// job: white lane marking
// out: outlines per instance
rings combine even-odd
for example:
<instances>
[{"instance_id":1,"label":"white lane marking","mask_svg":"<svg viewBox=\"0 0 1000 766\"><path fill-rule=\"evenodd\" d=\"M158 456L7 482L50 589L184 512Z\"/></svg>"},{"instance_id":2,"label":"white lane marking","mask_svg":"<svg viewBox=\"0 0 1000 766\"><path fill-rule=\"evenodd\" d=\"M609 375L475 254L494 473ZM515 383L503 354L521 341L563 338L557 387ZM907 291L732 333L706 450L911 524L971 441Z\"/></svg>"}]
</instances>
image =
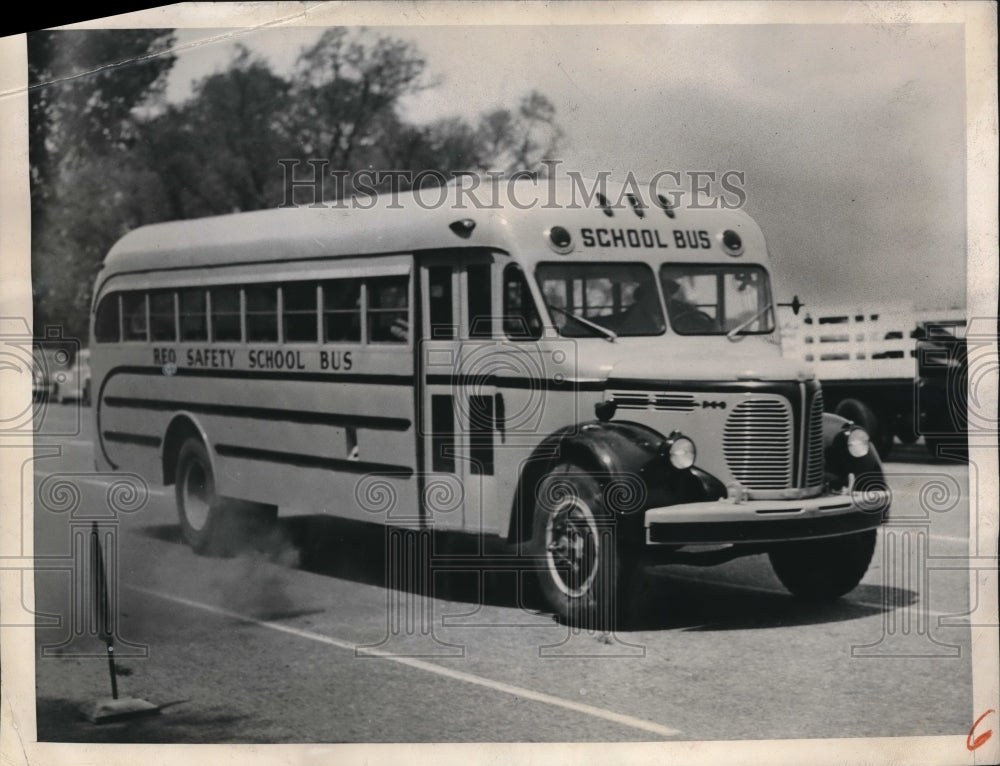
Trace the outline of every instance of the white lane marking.
<instances>
[{"instance_id":1,"label":"white lane marking","mask_svg":"<svg viewBox=\"0 0 1000 766\"><path fill-rule=\"evenodd\" d=\"M778 595L791 598L792 594L783 589L752 585L729 581L707 578L700 578L669 572L669 578L697 584L705 584L726 587L769 595ZM868 607L880 610L885 607L887 603L855 599L848 599L845 603ZM934 617L942 617L953 616L954 613L926 609L925 614ZM917 608L921 605L917 603L905 606Z\"/></svg>"},{"instance_id":2,"label":"white lane marking","mask_svg":"<svg viewBox=\"0 0 1000 766\"><path fill-rule=\"evenodd\" d=\"M101 488L107 488L113 483L113 479L106 477L69 474L73 481L92 485ZM154 484L146 486L150 495L172 494L173 490L170 487ZM54 472L50 471L46 472L36 467L34 472L38 478L44 478L59 475L59 472Z\"/></svg>"},{"instance_id":3,"label":"white lane marking","mask_svg":"<svg viewBox=\"0 0 1000 766\"><path fill-rule=\"evenodd\" d=\"M486 678L410 657L401 657L385 651L372 648L360 648L347 641L277 623L261 620L215 606L134 585L126 585L129 589L187 606L332 646L349 651L386 659L427 672L523 698L566 709L666 737L674 737L680 734L679 730L641 719Z\"/></svg>"}]
</instances>

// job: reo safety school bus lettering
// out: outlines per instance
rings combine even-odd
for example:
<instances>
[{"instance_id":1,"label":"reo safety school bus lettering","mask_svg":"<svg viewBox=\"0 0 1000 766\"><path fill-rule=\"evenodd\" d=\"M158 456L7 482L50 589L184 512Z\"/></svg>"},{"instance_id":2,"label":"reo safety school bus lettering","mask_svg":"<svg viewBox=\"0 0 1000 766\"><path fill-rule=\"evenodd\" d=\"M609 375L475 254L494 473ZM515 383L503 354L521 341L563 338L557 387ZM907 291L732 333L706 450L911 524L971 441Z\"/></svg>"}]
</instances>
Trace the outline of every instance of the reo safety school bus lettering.
<instances>
[{"instance_id":1,"label":"reo safety school bus lettering","mask_svg":"<svg viewBox=\"0 0 1000 766\"><path fill-rule=\"evenodd\" d=\"M584 247L623 247L668 248L669 244L661 239L661 232L655 229L583 228L581 232L581 239ZM679 249L710 249L712 244L707 230L673 230L672 233L675 247Z\"/></svg>"},{"instance_id":2,"label":"reo safety school bus lettering","mask_svg":"<svg viewBox=\"0 0 1000 766\"><path fill-rule=\"evenodd\" d=\"M249 369L283 370L302 370L307 368L306 359L302 351L267 349L251 349L246 352ZM230 369L234 367L236 352L230 349L188 349L185 356L186 366L195 368ZM318 365L321 370L351 370L353 365L352 351L327 351L318 351ZM173 348L153 348L153 363L159 366L177 363L177 355Z\"/></svg>"},{"instance_id":3,"label":"reo safety school bus lettering","mask_svg":"<svg viewBox=\"0 0 1000 766\"><path fill-rule=\"evenodd\" d=\"M250 349L248 353L249 369L281 370L283 369L302 370L307 368L302 351L266 349ZM319 367L323 370L351 370L353 361L351 351L319 351L318 356Z\"/></svg>"}]
</instances>

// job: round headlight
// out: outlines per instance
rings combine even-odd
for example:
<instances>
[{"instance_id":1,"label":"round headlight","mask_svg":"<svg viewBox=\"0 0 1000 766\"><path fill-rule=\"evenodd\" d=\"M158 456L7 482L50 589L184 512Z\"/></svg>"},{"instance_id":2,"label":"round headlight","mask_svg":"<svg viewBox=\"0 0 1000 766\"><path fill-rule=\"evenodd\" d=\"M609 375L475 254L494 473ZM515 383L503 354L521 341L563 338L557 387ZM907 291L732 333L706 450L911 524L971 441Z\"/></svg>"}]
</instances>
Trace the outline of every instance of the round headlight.
<instances>
[{"instance_id":1,"label":"round headlight","mask_svg":"<svg viewBox=\"0 0 1000 766\"><path fill-rule=\"evenodd\" d=\"M694 444L689 438L681 436L673 440L669 448L669 459L671 464L675 468L682 470L690 468L694 465L696 457L696 449Z\"/></svg>"},{"instance_id":2,"label":"round headlight","mask_svg":"<svg viewBox=\"0 0 1000 766\"><path fill-rule=\"evenodd\" d=\"M868 433L862 428L856 427L849 432L847 438L847 448L850 455L856 458L864 457L870 452L870 438Z\"/></svg>"}]
</instances>

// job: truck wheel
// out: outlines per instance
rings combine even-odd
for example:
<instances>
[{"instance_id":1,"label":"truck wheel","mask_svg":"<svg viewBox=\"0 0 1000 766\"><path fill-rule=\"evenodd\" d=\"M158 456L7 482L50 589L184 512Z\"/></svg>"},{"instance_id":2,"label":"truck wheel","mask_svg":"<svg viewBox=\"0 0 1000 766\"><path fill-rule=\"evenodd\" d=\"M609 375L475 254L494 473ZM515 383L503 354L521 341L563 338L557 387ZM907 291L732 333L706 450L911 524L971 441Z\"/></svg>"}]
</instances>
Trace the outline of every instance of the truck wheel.
<instances>
[{"instance_id":1,"label":"truck wheel","mask_svg":"<svg viewBox=\"0 0 1000 766\"><path fill-rule=\"evenodd\" d=\"M882 426L872 409L861 400L849 398L842 401L836 407L835 414L845 418L864 428L868 433L880 458L887 460L893 443L893 436L890 422L886 421L886 428Z\"/></svg>"},{"instance_id":2,"label":"truck wheel","mask_svg":"<svg viewBox=\"0 0 1000 766\"><path fill-rule=\"evenodd\" d=\"M598 482L577 464L563 464L551 471L539 485L530 550L543 565L537 572L541 594L558 617L565 623L602 630L612 630L624 613L624 593L630 569L619 554L614 533L614 518L605 510Z\"/></svg>"},{"instance_id":3,"label":"truck wheel","mask_svg":"<svg viewBox=\"0 0 1000 766\"><path fill-rule=\"evenodd\" d=\"M774 572L785 587L794 595L804 599L819 601L831 600L846 594L857 586L866 572L873 556L876 540L876 530L830 538L786 543L769 551L769 558Z\"/></svg>"},{"instance_id":4,"label":"truck wheel","mask_svg":"<svg viewBox=\"0 0 1000 766\"><path fill-rule=\"evenodd\" d=\"M276 519L277 509L273 506L251 503L218 496L215 491L214 477L206 448L199 439L191 438L183 443L178 456L175 492L180 525L184 539L195 552L203 555L232 556L247 548L267 532Z\"/></svg>"}]
</instances>

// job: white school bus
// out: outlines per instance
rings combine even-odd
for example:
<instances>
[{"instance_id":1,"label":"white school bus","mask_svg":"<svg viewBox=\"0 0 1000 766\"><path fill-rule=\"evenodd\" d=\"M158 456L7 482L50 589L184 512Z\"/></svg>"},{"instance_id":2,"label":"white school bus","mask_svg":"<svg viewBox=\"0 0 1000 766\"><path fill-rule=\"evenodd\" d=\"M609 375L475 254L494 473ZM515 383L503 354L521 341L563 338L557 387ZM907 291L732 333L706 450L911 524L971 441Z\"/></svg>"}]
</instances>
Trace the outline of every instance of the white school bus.
<instances>
[{"instance_id":1,"label":"white school bus","mask_svg":"<svg viewBox=\"0 0 1000 766\"><path fill-rule=\"evenodd\" d=\"M759 227L740 210L672 208L662 196L648 204L617 188L589 196L567 183L511 183L489 207L470 203L458 187L323 206L271 210L142 227L126 235L110 250L95 284L91 337L96 458L100 470L127 470L174 487L184 539L198 552L225 552L236 527L273 524L279 509L319 512L393 526L464 532L497 538L534 572L547 603L563 620L591 620L616 614L644 563L710 564L766 552L785 587L804 598L834 598L854 589L866 571L889 503L880 462L863 428L823 411L821 387L805 364L781 357L767 247Z\"/></svg>"}]
</instances>

